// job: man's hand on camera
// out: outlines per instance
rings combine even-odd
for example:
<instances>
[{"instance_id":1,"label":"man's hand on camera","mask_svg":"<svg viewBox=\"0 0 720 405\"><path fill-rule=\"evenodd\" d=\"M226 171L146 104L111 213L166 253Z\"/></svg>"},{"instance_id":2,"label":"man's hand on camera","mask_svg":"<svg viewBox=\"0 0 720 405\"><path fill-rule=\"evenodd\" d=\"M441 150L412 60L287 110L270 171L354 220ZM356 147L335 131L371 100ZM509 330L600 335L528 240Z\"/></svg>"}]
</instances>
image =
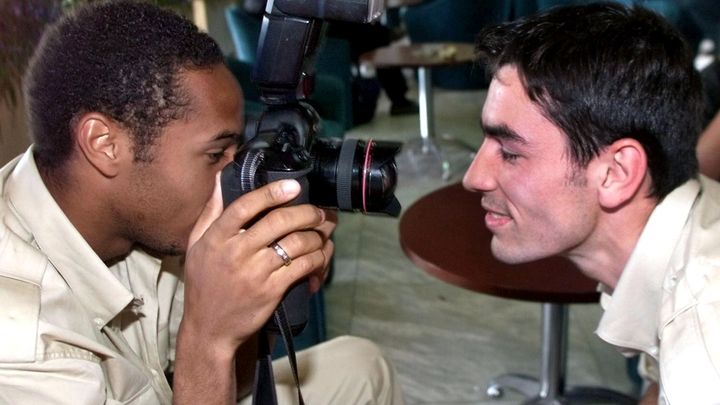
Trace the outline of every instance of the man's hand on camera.
<instances>
[{"instance_id":1,"label":"man's hand on camera","mask_svg":"<svg viewBox=\"0 0 720 405\"><path fill-rule=\"evenodd\" d=\"M324 210L325 214L325 221L315 229L319 234L324 242L322 250L324 262L323 266L311 274L309 278L309 287L311 293L316 293L322 286L327 278L330 265L334 251L334 243L330 238L336 227L338 221L337 212L334 210Z\"/></svg>"},{"instance_id":2,"label":"man's hand on camera","mask_svg":"<svg viewBox=\"0 0 720 405\"><path fill-rule=\"evenodd\" d=\"M336 224L327 220L325 211L311 205L282 206L300 194L299 184L293 179L270 184L242 196L223 210L219 184L192 232L189 241L185 267L185 310L180 333L202 338L206 345L212 345L217 356L232 356L239 345L258 330L270 316L285 292L295 281L311 275L312 285L317 289L324 275L334 248L329 237ZM269 247L274 242L278 243L292 259L287 265L276 251ZM246 228L246 223L267 211L257 222Z\"/></svg>"}]
</instances>

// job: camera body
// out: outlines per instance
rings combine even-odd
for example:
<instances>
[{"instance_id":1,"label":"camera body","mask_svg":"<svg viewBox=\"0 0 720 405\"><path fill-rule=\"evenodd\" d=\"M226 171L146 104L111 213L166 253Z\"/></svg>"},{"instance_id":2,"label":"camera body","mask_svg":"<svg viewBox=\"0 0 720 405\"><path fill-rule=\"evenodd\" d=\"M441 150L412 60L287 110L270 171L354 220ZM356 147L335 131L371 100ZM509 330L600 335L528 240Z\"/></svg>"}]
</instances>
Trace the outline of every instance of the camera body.
<instances>
[{"instance_id":1,"label":"camera body","mask_svg":"<svg viewBox=\"0 0 720 405\"><path fill-rule=\"evenodd\" d=\"M315 110L305 101L312 91L315 59L322 35L323 19L367 23L378 17L383 10L384 0L269 0L266 4L253 74L253 82L258 86L265 109L258 120L246 126L245 143L241 145L232 162L223 169L221 180L223 199L226 206L240 196L272 181L291 178L300 182L302 192L293 204L311 203L322 207L399 216L401 207L393 192L398 178L394 157L400 149L401 143L351 139L339 140L316 139L321 121ZM309 293L306 279L288 291L283 300L293 335L299 334L307 322L308 315ZM276 333L278 326L271 322L266 327Z\"/></svg>"}]
</instances>

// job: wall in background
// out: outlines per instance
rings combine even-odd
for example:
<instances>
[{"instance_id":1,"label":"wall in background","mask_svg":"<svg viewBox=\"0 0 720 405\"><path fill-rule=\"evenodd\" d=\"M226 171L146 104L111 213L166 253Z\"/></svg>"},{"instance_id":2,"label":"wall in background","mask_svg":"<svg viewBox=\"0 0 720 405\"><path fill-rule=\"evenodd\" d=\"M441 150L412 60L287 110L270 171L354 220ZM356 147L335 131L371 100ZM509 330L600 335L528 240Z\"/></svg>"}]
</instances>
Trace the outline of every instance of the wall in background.
<instances>
[{"instance_id":1,"label":"wall in background","mask_svg":"<svg viewBox=\"0 0 720 405\"><path fill-rule=\"evenodd\" d=\"M23 152L30 144L29 133L25 115L24 103L20 95L16 106L10 106L4 101L0 100L0 167L14 157Z\"/></svg>"}]
</instances>

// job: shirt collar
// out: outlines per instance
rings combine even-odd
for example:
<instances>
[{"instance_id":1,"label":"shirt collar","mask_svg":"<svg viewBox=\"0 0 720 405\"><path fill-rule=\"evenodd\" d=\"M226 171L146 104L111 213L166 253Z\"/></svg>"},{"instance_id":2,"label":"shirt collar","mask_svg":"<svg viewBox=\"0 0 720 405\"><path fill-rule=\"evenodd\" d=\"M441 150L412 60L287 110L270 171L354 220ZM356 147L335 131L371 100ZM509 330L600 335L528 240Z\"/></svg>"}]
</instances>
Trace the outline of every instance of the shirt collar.
<instances>
[{"instance_id":1,"label":"shirt collar","mask_svg":"<svg viewBox=\"0 0 720 405\"><path fill-rule=\"evenodd\" d=\"M600 338L617 347L643 351L655 356L657 347L658 312L661 305L663 280L676 245L689 218L692 207L700 191L699 180L692 179L670 193L653 211L629 259L613 292L603 291L600 303L605 310L596 332Z\"/></svg>"},{"instance_id":2,"label":"shirt collar","mask_svg":"<svg viewBox=\"0 0 720 405\"><path fill-rule=\"evenodd\" d=\"M33 155L32 146L18 162L6 185L6 198L19 217L23 224L33 236L38 247L47 255L48 259L61 275L75 296L93 317L98 326L103 326L113 318L133 300L133 294L112 273L75 228L48 191L38 171Z\"/></svg>"}]
</instances>

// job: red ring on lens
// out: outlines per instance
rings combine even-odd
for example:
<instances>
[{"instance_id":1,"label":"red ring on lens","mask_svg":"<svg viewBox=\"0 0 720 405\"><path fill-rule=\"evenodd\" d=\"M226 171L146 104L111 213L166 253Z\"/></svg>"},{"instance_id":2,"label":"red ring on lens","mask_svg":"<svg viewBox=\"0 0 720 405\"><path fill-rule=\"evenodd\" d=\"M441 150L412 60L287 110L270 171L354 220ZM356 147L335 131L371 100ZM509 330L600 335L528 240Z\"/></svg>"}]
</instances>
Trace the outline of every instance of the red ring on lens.
<instances>
[{"instance_id":1,"label":"red ring on lens","mask_svg":"<svg viewBox=\"0 0 720 405\"><path fill-rule=\"evenodd\" d=\"M365 156L362 177L361 189L362 193L362 205L363 213L367 214L367 191L370 172L369 168L372 162L371 155L371 150L373 146L373 141L371 137L367 142L365 150Z\"/></svg>"}]
</instances>

